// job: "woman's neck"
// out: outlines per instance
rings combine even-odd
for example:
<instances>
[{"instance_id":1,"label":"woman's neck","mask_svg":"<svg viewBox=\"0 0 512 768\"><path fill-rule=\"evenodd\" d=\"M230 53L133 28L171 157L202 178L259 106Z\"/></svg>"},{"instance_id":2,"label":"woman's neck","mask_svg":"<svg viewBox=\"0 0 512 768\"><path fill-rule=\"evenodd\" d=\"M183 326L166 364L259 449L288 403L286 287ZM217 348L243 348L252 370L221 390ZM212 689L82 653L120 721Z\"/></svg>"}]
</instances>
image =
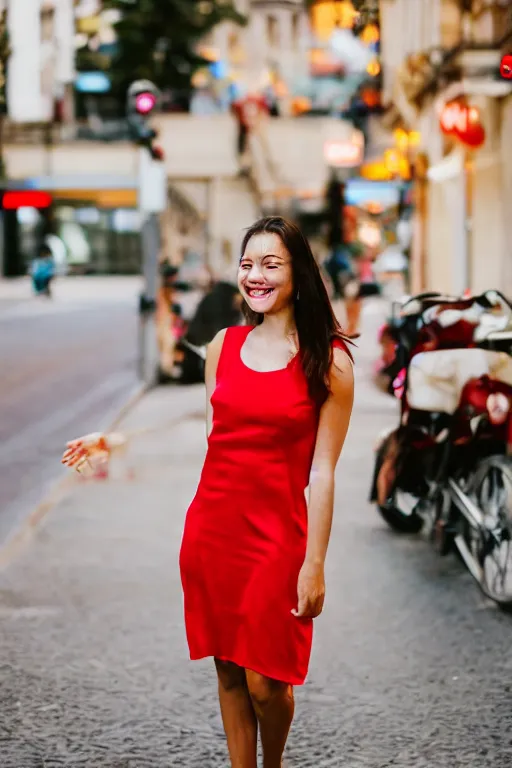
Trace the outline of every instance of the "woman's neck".
<instances>
[{"instance_id":1,"label":"woman's neck","mask_svg":"<svg viewBox=\"0 0 512 768\"><path fill-rule=\"evenodd\" d=\"M262 335L266 336L281 337L286 338L296 333L296 327L293 307L289 307L274 314L265 315L262 323L260 327Z\"/></svg>"}]
</instances>

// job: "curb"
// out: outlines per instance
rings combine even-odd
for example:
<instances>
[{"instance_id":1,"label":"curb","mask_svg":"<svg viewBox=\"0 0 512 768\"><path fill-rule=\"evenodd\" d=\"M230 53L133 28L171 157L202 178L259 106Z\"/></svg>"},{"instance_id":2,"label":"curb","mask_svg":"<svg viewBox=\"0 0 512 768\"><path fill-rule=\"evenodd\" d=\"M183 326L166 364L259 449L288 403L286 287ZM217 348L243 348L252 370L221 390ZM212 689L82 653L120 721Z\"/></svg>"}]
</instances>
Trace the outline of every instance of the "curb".
<instances>
[{"instance_id":1,"label":"curb","mask_svg":"<svg viewBox=\"0 0 512 768\"><path fill-rule=\"evenodd\" d=\"M11 564L40 523L65 497L67 493L75 483L76 479L74 475L67 474L55 481L43 499L26 517L18 527L0 546L0 572ZM148 390L147 384L141 383L136 385L123 404L107 417L104 429L100 430L106 432L115 430L126 416L137 404L141 400Z\"/></svg>"}]
</instances>

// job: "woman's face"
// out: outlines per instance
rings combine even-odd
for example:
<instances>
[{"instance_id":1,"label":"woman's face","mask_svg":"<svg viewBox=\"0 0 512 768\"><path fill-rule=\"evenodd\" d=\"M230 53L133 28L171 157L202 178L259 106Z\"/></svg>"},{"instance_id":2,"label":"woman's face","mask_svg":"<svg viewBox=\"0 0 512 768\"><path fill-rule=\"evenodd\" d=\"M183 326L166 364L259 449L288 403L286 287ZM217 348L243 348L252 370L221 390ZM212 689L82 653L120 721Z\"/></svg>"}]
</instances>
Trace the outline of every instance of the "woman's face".
<instances>
[{"instance_id":1,"label":"woman's face","mask_svg":"<svg viewBox=\"0 0 512 768\"><path fill-rule=\"evenodd\" d=\"M288 307L293 301L293 276L291 262L291 256L279 236L273 233L262 233L253 236L249 241L240 262L238 276L238 284L240 291L250 308L257 313L274 314Z\"/></svg>"}]
</instances>

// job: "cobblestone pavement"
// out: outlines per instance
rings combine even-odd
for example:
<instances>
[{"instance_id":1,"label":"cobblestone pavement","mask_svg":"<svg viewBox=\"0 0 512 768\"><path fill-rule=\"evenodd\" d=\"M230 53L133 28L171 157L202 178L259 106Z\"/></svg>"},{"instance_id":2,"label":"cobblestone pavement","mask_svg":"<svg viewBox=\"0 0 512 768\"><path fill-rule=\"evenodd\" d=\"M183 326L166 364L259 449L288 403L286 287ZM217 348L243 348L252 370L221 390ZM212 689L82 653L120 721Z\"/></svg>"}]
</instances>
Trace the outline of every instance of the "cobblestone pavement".
<instances>
[{"instance_id":1,"label":"cobblestone pavement","mask_svg":"<svg viewBox=\"0 0 512 768\"><path fill-rule=\"evenodd\" d=\"M0 768L163 768L169 766L224 768L227 762L211 662L187 662L177 561L184 513L194 491L204 450L203 397L201 388L159 390L142 400L125 422L126 431L153 424L155 429L132 439L126 456L114 465L111 479L103 483L77 482L58 507L51 512L0 577ZM374 391L369 379L376 317L367 317L368 332L357 355L357 407L345 454L339 468L335 519L327 568L327 603L324 615L317 621L311 670L307 684L296 691L297 711L287 756L289 768L503 768L512 765L511 620L486 603L455 559L439 559L423 542L391 535L366 502L373 443L378 432L394 420L394 401Z\"/></svg>"}]
</instances>

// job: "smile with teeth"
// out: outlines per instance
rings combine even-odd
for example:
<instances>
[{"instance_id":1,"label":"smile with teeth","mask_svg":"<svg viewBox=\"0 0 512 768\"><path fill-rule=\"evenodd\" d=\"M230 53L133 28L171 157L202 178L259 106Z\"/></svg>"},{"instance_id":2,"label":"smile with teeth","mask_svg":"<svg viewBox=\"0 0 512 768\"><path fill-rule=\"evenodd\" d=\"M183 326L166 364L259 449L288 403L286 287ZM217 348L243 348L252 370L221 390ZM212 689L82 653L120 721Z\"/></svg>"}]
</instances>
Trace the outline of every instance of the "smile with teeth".
<instances>
[{"instance_id":1,"label":"smile with teeth","mask_svg":"<svg viewBox=\"0 0 512 768\"><path fill-rule=\"evenodd\" d=\"M260 299L268 297L273 291L275 289L271 288L260 289L252 288L247 288L246 290L249 297L256 299Z\"/></svg>"}]
</instances>

